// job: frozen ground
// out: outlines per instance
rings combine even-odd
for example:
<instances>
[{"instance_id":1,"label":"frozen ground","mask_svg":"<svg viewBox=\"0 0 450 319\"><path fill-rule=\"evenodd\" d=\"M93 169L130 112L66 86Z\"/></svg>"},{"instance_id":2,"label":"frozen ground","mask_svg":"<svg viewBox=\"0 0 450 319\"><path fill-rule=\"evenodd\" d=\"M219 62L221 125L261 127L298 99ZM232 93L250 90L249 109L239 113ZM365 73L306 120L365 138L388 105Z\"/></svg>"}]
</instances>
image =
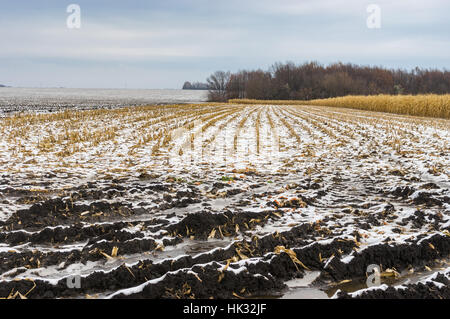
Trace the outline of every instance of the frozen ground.
<instances>
[{"instance_id":1,"label":"frozen ground","mask_svg":"<svg viewBox=\"0 0 450 319\"><path fill-rule=\"evenodd\" d=\"M11 112L46 112L59 111L63 109L77 109L110 108L138 105L178 103L199 103L207 100L207 91L185 90L155 90L133 89L77 89L55 88L0 88L0 117Z\"/></svg>"},{"instance_id":2,"label":"frozen ground","mask_svg":"<svg viewBox=\"0 0 450 319\"><path fill-rule=\"evenodd\" d=\"M152 106L105 110L67 111L58 113L7 117L0 121L0 297L20 295L32 298L131 298L241 298L275 296L288 298L357 297L382 297L386 286L378 287L376 293L365 291L368 265L379 265L383 284L395 285L412 294L423 281L430 286L429 292L420 287L418 295L449 298L448 257L450 250L450 136L449 121L324 107L302 106L253 106L206 104L185 106ZM70 285L80 279L80 288ZM390 296L403 296L389 290Z\"/></svg>"}]
</instances>

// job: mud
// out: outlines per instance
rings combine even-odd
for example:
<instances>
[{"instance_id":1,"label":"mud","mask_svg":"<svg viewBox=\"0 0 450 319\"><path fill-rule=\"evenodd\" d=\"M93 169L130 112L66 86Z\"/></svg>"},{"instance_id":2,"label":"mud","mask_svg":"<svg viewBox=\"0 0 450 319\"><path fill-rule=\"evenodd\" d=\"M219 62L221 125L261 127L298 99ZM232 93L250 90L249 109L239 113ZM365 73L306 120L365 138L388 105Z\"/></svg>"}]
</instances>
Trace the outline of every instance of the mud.
<instances>
[{"instance_id":1,"label":"mud","mask_svg":"<svg viewBox=\"0 0 450 319\"><path fill-rule=\"evenodd\" d=\"M401 271L413 266L418 268L426 266L432 266L434 261L440 259L447 257L450 253L450 236L443 236L435 235L430 238L423 239L409 243L392 246L388 244L370 246L359 252L355 252L351 255L353 259L347 263L342 262L339 258L334 257L327 265L321 275L321 279L331 279L334 281L341 281L347 279L366 276L366 270L369 265L380 265L382 269L394 269Z\"/></svg>"},{"instance_id":2,"label":"mud","mask_svg":"<svg viewBox=\"0 0 450 319\"><path fill-rule=\"evenodd\" d=\"M352 224L367 230L390 223L397 224L392 234L401 234L407 225L415 229L430 227L436 231L443 231L444 215L418 209L407 217L399 218L399 204L386 203L380 207L378 203L360 203L325 216L320 220L289 225L288 230L263 232L264 228L277 223L290 216L303 216L302 211L320 206L322 198L328 194L318 184L303 186L290 184L284 188L294 192L292 196L280 195L279 191L265 191L263 184L240 191L230 196L223 189L232 190L231 185L215 182L212 189L192 186L184 182L160 183L153 181L142 181L128 189L123 179L109 186L104 182L92 183L58 193L42 193L43 199L31 204L28 209L19 209L1 224L0 243L11 246L11 250L0 252L0 272L4 274L0 286L0 296L8 296L11 291L17 291L29 298L77 298L88 295L118 298L242 298L281 295L288 289L284 283L290 279L303 277L306 271L321 271L314 284L323 289L340 281L365 279L367 266L375 264L384 269L395 269L400 272L412 268L423 269L448 256L450 252L450 238L447 234L419 235L406 239L404 243L397 243L386 236L385 243L361 247L360 241L364 238L358 230L345 234L347 216L354 218ZM72 289L67 286L70 276L49 280L37 277L29 278L30 272L55 267L61 271L72 265L88 265L89 261L105 266L115 260L115 268L81 275L81 289ZM158 260L158 255L171 247L176 248L188 241L208 242L212 240L229 240L229 246L196 255L184 255ZM436 291L429 284L411 286L404 290L371 291L357 296L363 298L405 298L417 296L446 296L446 289ZM217 198L228 198L244 194L248 198L263 200L256 211L246 211L241 198L231 199L230 205L218 211L213 205L185 214L179 214L178 210L211 201L207 194L223 194ZM130 194L141 194L143 201L134 206L117 200ZM414 190L396 190L393 195L408 202ZM10 198L29 196L29 192L9 191L6 196ZM126 262L126 256L142 255L137 263ZM428 198L423 204L429 207L431 196L418 195L419 199ZM309 195L298 193L298 189L310 189ZM351 298L352 294L340 293L339 298ZM151 206L145 205L145 197L150 198ZM433 189L434 185L427 185L426 189ZM70 244L79 246L70 250ZM118 256L112 257L114 248Z\"/></svg>"},{"instance_id":3,"label":"mud","mask_svg":"<svg viewBox=\"0 0 450 319\"><path fill-rule=\"evenodd\" d=\"M449 271L435 273L433 277L428 280L421 282L399 286L382 287L385 289L373 289L367 290L354 294L350 294L343 292L338 292L336 297L340 299L419 299L450 299L450 288Z\"/></svg>"},{"instance_id":4,"label":"mud","mask_svg":"<svg viewBox=\"0 0 450 319\"><path fill-rule=\"evenodd\" d=\"M450 255L450 205L448 176L447 123L360 112L310 107L238 107L212 106L199 116L201 106L191 115L181 110L152 110L112 114L114 123L127 116L131 122L118 128L116 139L97 146L81 145L87 149L64 158L68 162L51 169L45 165L53 160L58 149L41 151L42 162L25 162L26 150L16 162L1 158L5 172L0 174L0 297L56 298L236 298L281 297L293 292L286 282L318 272L317 278L305 288L328 293L343 288L335 297L342 298L448 298L448 273L439 268ZM236 137L236 149L244 143L250 158L237 158L233 154L224 156L229 163L220 163L220 156L205 158L193 165L187 162L172 164L169 149L185 141L175 139L166 143L151 135L146 143L134 128L136 124L153 133L185 125L202 116L214 122L216 113L224 117L214 125L203 127L204 143L218 148L225 137L223 128L227 127ZM364 289L369 265L378 265L384 273L399 274L383 287ZM272 165L273 157L262 160L254 146L272 142L279 137L280 161ZM391 143L392 128L404 136L427 134L427 145L416 139L406 139L401 148ZM403 283L403 277L412 272L421 274L415 282ZM65 125L56 120L46 124L56 131ZM13 136L21 135L8 125L3 128ZM68 285L75 277L80 279L80 288ZM259 111L259 141L256 137L256 119ZM165 111L173 117L171 122L165 122ZM14 157L9 148L3 148L2 153ZM426 279L434 272L437 278ZM155 112L155 120L147 112ZM135 146L136 155L129 155ZM152 150L160 145L159 153Z\"/></svg>"}]
</instances>

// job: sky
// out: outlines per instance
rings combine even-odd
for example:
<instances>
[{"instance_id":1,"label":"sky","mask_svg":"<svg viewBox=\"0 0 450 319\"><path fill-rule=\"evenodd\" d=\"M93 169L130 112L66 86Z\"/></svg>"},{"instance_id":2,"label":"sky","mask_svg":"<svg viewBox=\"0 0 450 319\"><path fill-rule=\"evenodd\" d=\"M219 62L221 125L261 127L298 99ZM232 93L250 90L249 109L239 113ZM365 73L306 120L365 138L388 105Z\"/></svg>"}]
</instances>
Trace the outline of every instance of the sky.
<instances>
[{"instance_id":1,"label":"sky","mask_svg":"<svg viewBox=\"0 0 450 319\"><path fill-rule=\"evenodd\" d=\"M313 61L326 64L340 62L408 69L416 67L450 69L450 0L223 0L129 0L125 1L101 0L22 0L16 1L0 0L0 83L18 87L131 88L180 88L185 81L204 81L213 71L222 70L234 72L243 69L268 69L273 63L291 61L298 63ZM80 28L68 28L67 20L71 14L66 11L72 3L80 6ZM373 3L380 9L380 28L369 28L367 22L373 13L366 10Z\"/></svg>"}]
</instances>

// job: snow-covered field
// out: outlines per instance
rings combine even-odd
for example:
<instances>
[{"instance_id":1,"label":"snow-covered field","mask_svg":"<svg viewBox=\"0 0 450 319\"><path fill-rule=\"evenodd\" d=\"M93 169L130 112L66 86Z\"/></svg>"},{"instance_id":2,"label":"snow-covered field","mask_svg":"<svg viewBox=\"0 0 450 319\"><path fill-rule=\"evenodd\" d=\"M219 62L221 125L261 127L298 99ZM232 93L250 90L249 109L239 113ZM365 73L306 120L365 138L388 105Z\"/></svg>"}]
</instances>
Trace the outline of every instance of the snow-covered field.
<instances>
[{"instance_id":1,"label":"snow-covered field","mask_svg":"<svg viewBox=\"0 0 450 319\"><path fill-rule=\"evenodd\" d=\"M63 88L13 88L5 87L0 89L0 117L12 112L46 112L59 111L63 109L83 109L112 108L139 105L157 104L180 103L197 103L207 101L207 91L195 90L187 90L165 89L159 90L153 89L85 89Z\"/></svg>"},{"instance_id":2,"label":"snow-covered field","mask_svg":"<svg viewBox=\"0 0 450 319\"><path fill-rule=\"evenodd\" d=\"M55 298L112 298L131 297L154 298L240 298L270 296L301 297L347 297L372 296L365 291L367 266L380 266L381 282L412 292L422 281L429 284L430 296L449 298L448 257L450 250L450 121L316 106L277 106L204 104L200 105L154 106L14 115L0 119L0 297ZM382 298L386 286L368 288ZM419 292L426 297L426 289Z\"/></svg>"}]
</instances>

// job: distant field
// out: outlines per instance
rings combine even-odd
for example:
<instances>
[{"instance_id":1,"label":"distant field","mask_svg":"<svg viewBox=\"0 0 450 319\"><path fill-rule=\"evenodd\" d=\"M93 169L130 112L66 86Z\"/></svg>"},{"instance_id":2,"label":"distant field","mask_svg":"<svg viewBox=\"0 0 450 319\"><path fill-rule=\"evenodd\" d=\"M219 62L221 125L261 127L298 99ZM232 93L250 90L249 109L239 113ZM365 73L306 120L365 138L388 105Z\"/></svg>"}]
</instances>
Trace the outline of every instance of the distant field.
<instances>
[{"instance_id":1,"label":"distant field","mask_svg":"<svg viewBox=\"0 0 450 319\"><path fill-rule=\"evenodd\" d=\"M450 94L445 95L419 95L415 96L409 95L398 95L394 96L390 95L364 96L348 96L335 98L311 100L312 101L284 100L256 100L238 99L230 100L230 103L253 104L291 105L313 105L352 108L356 109L410 115L428 117L445 118L450 119Z\"/></svg>"},{"instance_id":2,"label":"distant field","mask_svg":"<svg viewBox=\"0 0 450 319\"><path fill-rule=\"evenodd\" d=\"M450 139L449 120L401 115L325 106L240 104L209 104L149 106L33 114L13 114L0 119L0 297L53 298L252 298L265 296L289 298L322 297L357 297L363 295L449 298L446 282L450 279ZM365 291L367 266L379 265L382 283L405 286L401 289ZM77 277L80 282L79 288L70 285ZM427 282L427 288L417 282Z\"/></svg>"},{"instance_id":3,"label":"distant field","mask_svg":"<svg viewBox=\"0 0 450 319\"><path fill-rule=\"evenodd\" d=\"M168 89L164 90L138 89L84 89L62 88L0 88L0 117L5 114L16 112L56 112L68 109L71 110L109 108L114 108L130 106L137 106L153 104L201 103L207 100L207 91L191 90L172 90Z\"/></svg>"}]
</instances>

